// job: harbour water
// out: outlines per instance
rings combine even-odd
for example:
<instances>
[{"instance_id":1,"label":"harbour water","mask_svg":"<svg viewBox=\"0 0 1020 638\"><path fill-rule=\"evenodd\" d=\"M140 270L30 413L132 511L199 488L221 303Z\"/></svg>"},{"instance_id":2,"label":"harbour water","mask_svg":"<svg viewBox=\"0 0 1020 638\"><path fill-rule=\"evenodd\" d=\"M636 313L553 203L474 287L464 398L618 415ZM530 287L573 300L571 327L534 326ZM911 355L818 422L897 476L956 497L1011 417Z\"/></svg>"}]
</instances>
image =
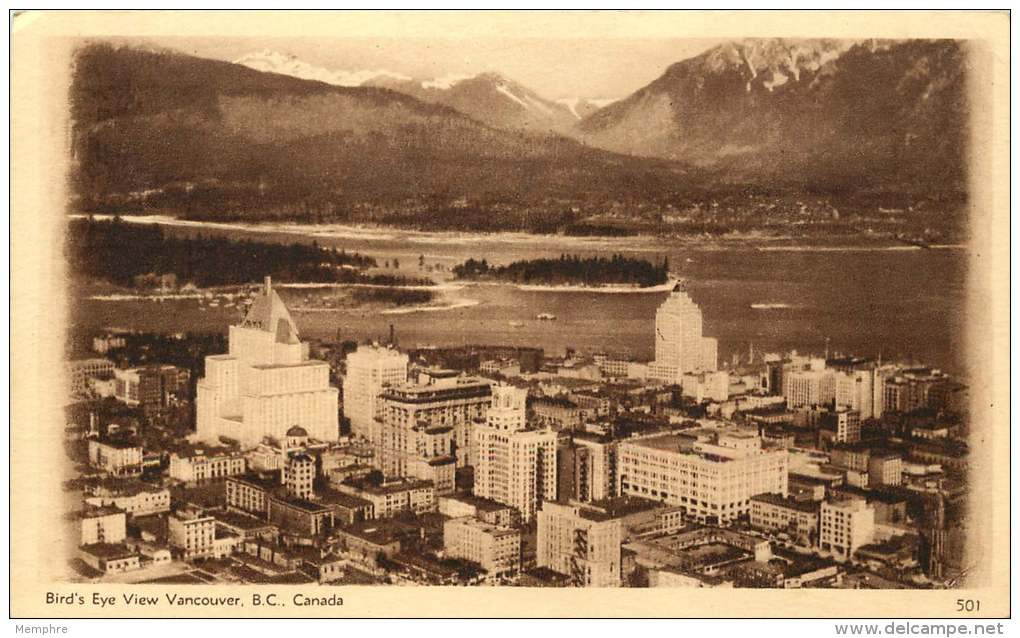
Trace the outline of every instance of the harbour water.
<instances>
[{"instance_id":1,"label":"harbour water","mask_svg":"<svg viewBox=\"0 0 1020 638\"><path fill-rule=\"evenodd\" d=\"M419 260L444 272L471 256L497 263L563 254L596 255L622 254L656 260L668 257L672 271L687 280L692 297L703 309L705 334L719 338L721 360L745 353L753 346L758 351L798 349L803 352L838 352L928 363L953 372L963 373L968 250L963 247L923 248L897 245L813 246L791 241L736 240L668 241L657 238L571 238L510 234L486 235L293 225L257 226L186 223L160 218L169 233L216 234L282 242L307 241L371 255L381 263L397 259L401 273L420 277ZM473 343L536 345L555 355L567 348L651 357L654 313L667 291L593 291L494 284L443 285L432 308L318 310L293 313L305 337L354 339L385 338L392 323L401 346ZM167 331L194 330L223 331L237 317L237 307L202 308L196 299L139 300L78 298L74 310L76 329L86 331L107 327ZM555 315L556 321L538 320L538 313Z\"/></svg>"}]
</instances>

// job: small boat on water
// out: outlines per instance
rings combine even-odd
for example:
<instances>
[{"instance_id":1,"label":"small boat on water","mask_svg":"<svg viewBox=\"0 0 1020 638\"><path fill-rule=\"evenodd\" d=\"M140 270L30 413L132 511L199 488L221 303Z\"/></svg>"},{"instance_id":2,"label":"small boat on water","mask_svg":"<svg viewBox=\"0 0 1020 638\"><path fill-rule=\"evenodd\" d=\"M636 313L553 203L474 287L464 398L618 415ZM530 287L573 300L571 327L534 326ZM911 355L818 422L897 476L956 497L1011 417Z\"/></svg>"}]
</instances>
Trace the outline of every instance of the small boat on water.
<instances>
[{"instance_id":1,"label":"small boat on water","mask_svg":"<svg viewBox=\"0 0 1020 638\"><path fill-rule=\"evenodd\" d=\"M556 315L548 313L540 313L535 317L539 320L546 321L554 321L557 319Z\"/></svg>"},{"instance_id":2,"label":"small boat on water","mask_svg":"<svg viewBox=\"0 0 1020 638\"><path fill-rule=\"evenodd\" d=\"M524 323L520 321L509 321L508 323L510 327L517 328L521 328L524 324Z\"/></svg>"}]
</instances>

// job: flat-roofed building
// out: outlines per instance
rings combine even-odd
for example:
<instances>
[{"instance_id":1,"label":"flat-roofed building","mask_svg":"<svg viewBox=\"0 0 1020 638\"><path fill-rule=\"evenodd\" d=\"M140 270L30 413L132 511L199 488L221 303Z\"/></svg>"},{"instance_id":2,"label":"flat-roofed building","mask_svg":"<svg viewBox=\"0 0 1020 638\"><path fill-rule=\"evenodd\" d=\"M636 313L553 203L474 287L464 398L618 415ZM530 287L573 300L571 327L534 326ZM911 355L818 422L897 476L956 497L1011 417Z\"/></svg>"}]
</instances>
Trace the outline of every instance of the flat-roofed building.
<instances>
[{"instance_id":1,"label":"flat-roofed building","mask_svg":"<svg viewBox=\"0 0 1020 638\"><path fill-rule=\"evenodd\" d=\"M269 521L282 530L307 536L322 536L335 528L335 509L328 504L318 501L281 495L269 497Z\"/></svg>"},{"instance_id":2,"label":"flat-roofed building","mask_svg":"<svg viewBox=\"0 0 1020 638\"><path fill-rule=\"evenodd\" d=\"M353 495L372 503L374 519L390 518L402 512L422 513L435 510L436 504L435 486L430 482L416 479L404 478L388 480L379 485L363 480L334 484L335 490L342 493Z\"/></svg>"},{"instance_id":3,"label":"flat-roofed building","mask_svg":"<svg viewBox=\"0 0 1020 638\"><path fill-rule=\"evenodd\" d=\"M460 517L445 521L443 541L445 554L451 557L464 559L477 563L492 577L513 576L520 570L521 556L521 533L519 529L495 525L472 517Z\"/></svg>"},{"instance_id":4,"label":"flat-roofed building","mask_svg":"<svg viewBox=\"0 0 1020 638\"><path fill-rule=\"evenodd\" d=\"M869 487L898 486L902 484L903 466L902 455L891 452L876 452L871 455L868 467Z\"/></svg>"},{"instance_id":5,"label":"flat-roofed building","mask_svg":"<svg viewBox=\"0 0 1020 638\"><path fill-rule=\"evenodd\" d=\"M239 450L232 448L195 445L170 454L168 473L170 477L188 484L196 484L220 480L230 476L242 474L246 471L246 458Z\"/></svg>"},{"instance_id":6,"label":"flat-roofed building","mask_svg":"<svg viewBox=\"0 0 1020 638\"><path fill-rule=\"evenodd\" d=\"M759 494L751 498L750 524L757 529L766 531L787 533L796 541L806 546L813 546L818 539L820 503L816 501L798 499L778 494Z\"/></svg>"},{"instance_id":7,"label":"flat-roofed building","mask_svg":"<svg viewBox=\"0 0 1020 638\"><path fill-rule=\"evenodd\" d=\"M419 374L419 382L390 386L381 391L377 426L379 435L372 439L378 465L386 476L409 476L434 481L440 494L452 491L454 469L473 465L472 430L474 423L485 419L491 402L490 381L477 377L465 376L455 371L428 370Z\"/></svg>"},{"instance_id":8,"label":"flat-roofed building","mask_svg":"<svg viewBox=\"0 0 1020 638\"><path fill-rule=\"evenodd\" d=\"M89 395L90 385L90 379L98 377L110 376L114 374L115 367L113 362L104 358L89 358L67 361L66 368L70 383L70 390L73 398L84 398Z\"/></svg>"},{"instance_id":9,"label":"flat-roofed building","mask_svg":"<svg viewBox=\"0 0 1020 638\"><path fill-rule=\"evenodd\" d=\"M563 504L552 502L544 502L537 516L537 566L547 568L570 577L573 586L602 587L616 587L621 585L621 550L623 534L621 519L605 512L579 503Z\"/></svg>"},{"instance_id":10,"label":"flat-roofed building","mask_svg":"<svg viewBox=\"0 0 1020 638\"><path fill-rule=\"evenodd\" d=\"M107 439L93 439L88 441L88 451L89 461L92 466L118 477L135 476L141 474L143 461L143 450L141 444L134 439L118 438L111 438Z\"/></svg>"},{"instance_id":11,"label":"flat-roofed building","mask_svg":"<svg viewBox=\"0 0 1020 638\"><path fill-rule=\"evenodd\" d=\"M515 507L523 521L531 521L541 502L557 499L557 433L549 429L539 430L521 429L524 425L526 390L502 384L493 388L492 401L493 405L486 423L475 428L477 456L473 493L477 496Z\"/></svg>"},{"instance_id":12,"label":"flat-roofed building","mask_svg":"<svg viewBox=\"0 0 1020 638\"><path fill-rule=\"evenodd\" d=\"M126 514L123 510L110 506L101 507L88 506L81 512L81 545L89 545L99 543L106 543L111 544L122 543L126 537Z\"/></svg>"},{"instance_id":13,"label":"flat-roofed building","mask_svg":"<svg viewBox=\"0 0 1020 638\"><path fill-rule=\"evenodd\" d=\"M192 508L187 508L176 512L169 517L168 522L169 540L171 547L178 549L182 557L186 560L197 558L210 557L215 555L216 521L214 517L206 515L200 510Z\"/></svg>"},{"instance_id":14,"label":"flat-roofed building","mask_svg":"<svg viewBox=\"0 0 1020 638\"><path fill-rule=\"evenodd\" d=\"M819 546L822 551L829 552L839 559L849 559L862 546L871 543L874 538L875 528L875 510L862 498L850 496L843 496L825 501L821 504Z\"/></svg>"},{"instance_id":15,"label":"flat-roofed building","mask_svg":"<svg viewBox=\"0 0 1020 638\"><path fill-rule=\"evenodd\" d=\"M343 384L343 405L344 415L349 419L353 436L372 441L376 419L380 415L378 411L379 396L385 387L405 384L407 380L409 356L392 348L367 345L362 345L346 356L346 371Z\"/></svg>"},{"instance_id":16,"label":"flat-roofed building","mask_svg":"<svg viewBox=\"0 0 1020 638\"><path fill-rule=\"evenodd\" d=\"M688 517L699 521L720 524L729 522L750 511L752 496L764 493L787 494L788 455L786 449L763 448L760 436L755 433L735 428L699 428L679 434L662 434L621 441L619 455L619 494L646 497L682 507Z\"/></svg>"},{"instance_id":17,"label":"flat-roofed building","mask_svg":"<svg viewBox=\"0 0 1020 638\"><path fill-rule=\"evenodd\" d=\"M171 503L170 491L166 488L133 479L121 480L114 479L105 481L91 488L85 498L85 502L100 507L110 506L115 507L134 517L169 512Z\"/></svg>"},{"instance_id":18,"label":"flat-roofed building","mask_svg":"<svg viewBox=\"0 0 1020 638\"><path fill-rule=\"evenodd\" d=\"M269 515L269 500L281 484L281 474L279 470L275 472L248 473L243 475L228 477L225 482L225 495L227 508L247 513L266 519Z\"/></svg>"},{"instance_id":19,"label":"flat-roofed building","mask_svg":"<svg viewBox=\"0 0 1020 638\"><path fill-rule=\"evenodd\" d=\"M505 526L512 525L517 515L512 507L492 500L471 495L450 495L437 498L439 514L452 518L472 517L494 525Z\"/></svg>"}]
</instances>

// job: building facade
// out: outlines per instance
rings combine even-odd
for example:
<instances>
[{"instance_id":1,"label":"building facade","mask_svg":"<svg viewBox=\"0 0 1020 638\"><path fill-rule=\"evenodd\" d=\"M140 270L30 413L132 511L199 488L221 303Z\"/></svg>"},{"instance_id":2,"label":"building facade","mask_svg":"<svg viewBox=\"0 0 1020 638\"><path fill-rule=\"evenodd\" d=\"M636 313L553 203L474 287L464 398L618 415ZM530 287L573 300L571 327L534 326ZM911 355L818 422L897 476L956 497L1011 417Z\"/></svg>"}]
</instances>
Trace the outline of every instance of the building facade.
<instances>
[{"instance_id":1,"label":"building facade","mask_svg":"<svg viewBox=\"0 0 1020 638\"><path fill-rule=\"evenodd\" d=\"M471 517L460 517L445 521L443 539L446 556L468 560L479 564L492 577L513 576L519 571L521 560L521 533L518 529L499 526Z\"/></svg>"},{"instance_id":2,"label":"building facade","mask_svg":"<svg viewBox=\"0 0 1020 638\"><path fill-rule=\"evenodd\" d=\"M431 370L420 374L418 383L386 387L380 395L379 413L376 425L378 432L372 440L380 470L387 476L411 476L436 482L437 490L444 493L453 489L452 479L456 468L473 465L472 434L474 424L485 419L491 402L490 381L481 378L461 375L453 371Z\"/></svg>"},{"instance_id":3,"label":"building facade","mask_svg":"<svg viewBox=\"0 0 1020 638\"><path fill-rule=\"evenodd\" d=\"M763 448L760 436L742 430L705 428L687 432L683 435L667 434L622 441L620 445L618 477L620 494L645 497L684 507L686 516L702 522L723 524L750 512L752 496L765 493L787 494L788 455L786 449Z\"/></svg>"},{"instance_id":4,"label":"building facade","mask_svg":"<svg viewBox=\"0 0 1020 638\"><path fill-rule=\"evenodd\" d=\"M860 547L873 542L875 527L875 511L863 498L853 497L845 497L822 502L820 509L820 523L819 546L821 550L832 553L838 559L849 559Z\"/></svg>"},{"instance_id":5,"label":"building facade","mask_svg":"<svg viewBox=\"0 0 1020 638\"><path fill-rule=\"evenodd\" d=\"M717 341L713 338L702 337L702 312L687 293L682 284L678 284L657 311L655 321L655 365L675 367L678 376L691 373L717 370Z\"/></svg>"},{"instance_id":6,"label":"building facade","mask_svg":"<svg viewBox=\"0 0 1020 638\"><path fill-rule=\"evenodd\" d=\"M330 366L325 362L308 360L308 343L301 342L296 324L267 277L262 293L255 298L241 324L229 327L229 354L206 357L206 375L198 383L196 404L197 412L197 439L214 445L224 438L235 441L245 448L254 447L266 437L283 438L288 429L296 425L303 427L311 437L321 441L336 441L339 437L339 391L329 385Z\"/></svg>"},{"instance_id":7,"label":"building facade","mask_svg":"<svg viewBox=\"0 0 1020 638\"><path fill-rule=\"evenodd\" d=\"M346 359L346 372L343 383L343 404L344 414L350 422L351 434L371 441L377 415L378 398L385 386L406 384L409 359L407 355L394 349L375 346L359 346L357 350L349 354Z\"/></svg>"},{"instance_id":8,"label":"building facade","mask_svg":"<svg viewBox=\"0 0 1020 638\"><path fill-rule=\"evenodd\" d=\"M566 504L545 502L537 516L537 565L568 576L575 587L618 587L621 583L621 563L622 529L621 520L580 504Z\"/></svg>"},{"instance_id":9,"label":"building facade","mask_svg":"<svg viewBox=\"0 0 1020 638\"><path fill-rule=\"evenodd\" d=\"M540 503L557 498L557 434L551 430L536 430L520 429L525 422L526 390L506 385L492 387L493 408L490 420L475 429L477 457L474 469L474 495L515 507L523 521L532 521Z\"/></svg>"}]
</instances>

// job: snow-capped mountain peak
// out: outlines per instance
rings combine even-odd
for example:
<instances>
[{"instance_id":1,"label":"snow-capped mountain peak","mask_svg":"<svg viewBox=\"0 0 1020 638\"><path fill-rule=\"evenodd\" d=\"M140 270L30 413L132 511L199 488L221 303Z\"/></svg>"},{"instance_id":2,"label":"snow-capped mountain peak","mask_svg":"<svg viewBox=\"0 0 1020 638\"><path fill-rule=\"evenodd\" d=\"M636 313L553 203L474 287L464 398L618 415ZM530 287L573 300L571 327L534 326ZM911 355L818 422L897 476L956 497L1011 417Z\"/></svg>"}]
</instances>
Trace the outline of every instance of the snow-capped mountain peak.
<instances>
[{"instance_id":1,"label":"snow-capped mountain peak","mask_svg":"<svg viewBox=\"0 0 1020 638\"><path fill-rule=\"evenodd\" d=\"M420 84L423 89L448 90L452 88L457 84L463 81L472 79L476 76L465 74L454 74L456 73L423 81Z\"/></svg>"},{"instance_id":2,"label":"snow-capped mountain peak","mask_svg":"<svg viewBox=\"0 0 1020 638\"><path fill-rule=\"evenodd\" d=\"M318 81L339 86L360 86L371 80L383 78L401 81L411 81L410 77L384 69L376 70L334 70L304 62L295 56L266 49L259 52L246 54L233 62L259 71L282 74L309 80Z\"/></svg>"},{"instance_id":3,"label":"snow-capped mountain peak","mask_svg":"<svg viewBox=\"0 0 1020 638\"><path fill-rule=\"evenodd\" d=\"M556 103L565 106L576 119L580 120L593 112L614 102L618 101L618 98L595 98L568 97L556 99Z\"/></svg>"}]
</instances>

